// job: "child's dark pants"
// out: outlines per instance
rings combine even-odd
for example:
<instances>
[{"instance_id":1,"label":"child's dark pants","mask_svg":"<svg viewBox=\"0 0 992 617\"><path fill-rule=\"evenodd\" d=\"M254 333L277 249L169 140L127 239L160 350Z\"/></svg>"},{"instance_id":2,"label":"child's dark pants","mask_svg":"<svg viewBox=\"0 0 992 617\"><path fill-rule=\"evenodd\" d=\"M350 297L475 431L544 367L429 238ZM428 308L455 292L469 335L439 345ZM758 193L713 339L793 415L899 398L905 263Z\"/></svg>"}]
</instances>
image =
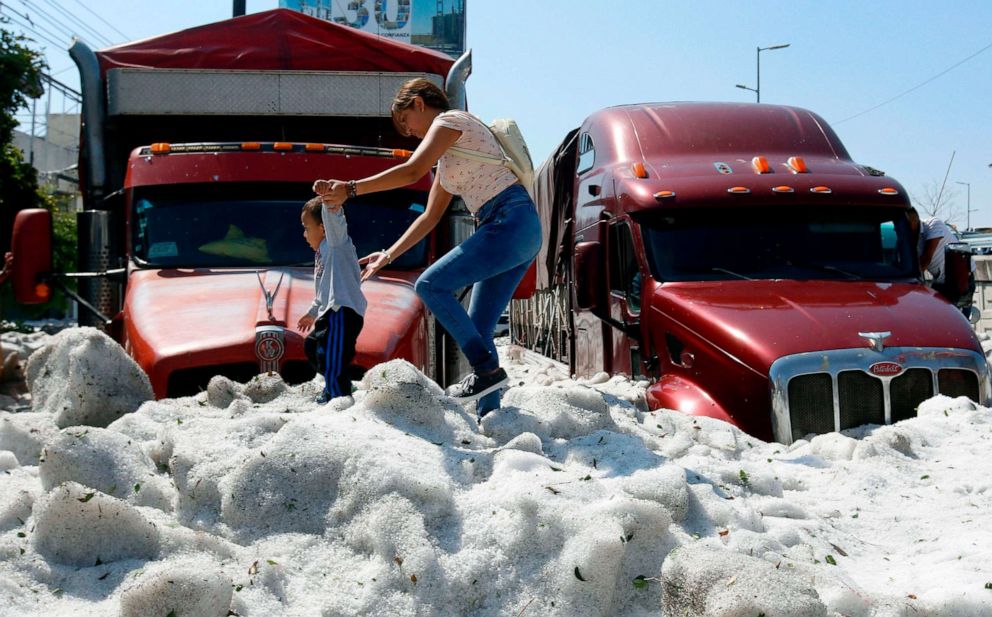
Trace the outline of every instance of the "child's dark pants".
<instances>
[{"instance_id":1,"label":"child's dark pants","mask_svg":"<svg viewBox=\"0 0 992 617\"><path fill-rule=\"evenodd\" d=\"M325 378L325 392L333 398L351 394L351 372L349 368L355 355L357 338L363 327L363 317L348 307L341 307L337 311L328 310L315 321L313 330L304 340L304 350L312 367Z\"/></svg>"}]
</instances>

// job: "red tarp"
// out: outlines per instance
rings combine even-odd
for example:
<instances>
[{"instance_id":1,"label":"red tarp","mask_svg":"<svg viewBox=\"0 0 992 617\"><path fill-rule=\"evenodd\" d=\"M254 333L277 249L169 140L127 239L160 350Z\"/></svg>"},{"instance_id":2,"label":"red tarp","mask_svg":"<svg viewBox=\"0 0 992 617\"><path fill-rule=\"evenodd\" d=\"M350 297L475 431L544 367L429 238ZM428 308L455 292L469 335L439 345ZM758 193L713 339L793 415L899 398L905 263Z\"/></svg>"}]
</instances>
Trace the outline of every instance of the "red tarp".
<instances>
[{"instance_id":1,"label":"red tarp","mask_svg":"<svg viewBox=\"0 0 992 617\"><path fill-rule=\"evenodd\" d=\"M317 19L289 9L273 9L97 51L102 73L113 68L213 69L252 70L374 71L432 73L445 77L454 60L447 55L421 47L395 42L359 31L353 28Z\"/></svg>"}]
</instances>

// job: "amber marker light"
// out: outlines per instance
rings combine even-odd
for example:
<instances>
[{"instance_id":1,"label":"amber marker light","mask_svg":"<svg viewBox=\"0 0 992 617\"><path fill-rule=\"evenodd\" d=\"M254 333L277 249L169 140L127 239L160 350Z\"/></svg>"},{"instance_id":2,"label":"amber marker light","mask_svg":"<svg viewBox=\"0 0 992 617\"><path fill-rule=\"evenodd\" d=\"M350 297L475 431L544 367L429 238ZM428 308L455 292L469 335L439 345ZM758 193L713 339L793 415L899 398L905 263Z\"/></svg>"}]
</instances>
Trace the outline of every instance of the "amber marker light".
<instances>
[{"instance_id":1,"label":"amber marker light","mask_svg":"<svg viewBox=\"0 0 992 617\"><path fill-rule=\"evenodd\" d=\"M829 194L833 192L829 187L823 186L816 186L811 188L810 187L810 192L814 193L823 194Z\"/></svg>"},{"instance_id":2,"label":"amber marker light","mask_svg":"<svg viewBox=\"0 0 992 617\"><path fill-rule=\"evenodd\" d=\"M171 146L169 143L159 142L151 145L150 150L152 154L168 154L171 150Z\"/></svg>"},{"instance_id":3,"label":"amber marker light","mask_svg":"<svg viewBox=\"0 0 992 617\"><path fill-rule=\"evenodd\" d=\"M322 152L325 150L325 146L323 144L313 143L306 143L304 149L308 152Z\"/></svg>"},{"instance_id":4,"label":"amber marker light","mask_svg":"<svg viewBox=\"0 0 992 617\"><path fill-rule=\"evenodd\" d=\"M805 162L803 158L799 156L792 156L787 161L787 165L796 173L808 173L808 169Z\"/></svg>"},{"instance_id":5,"label":"amber marker light","mask_svg":"<svg viewBox=\"0 0 992 617\"><path fill-rule=\"evenodd\" d=\"M735 186L727 189L727 192L733 194L748 194L752 191L749 188L741 186Z\"/></svg>"},{"instance_id":6,"label":"amber marker light","mask_svg":"<svg viewBox=\"0 0 992 617\"><path fill-rule=\"evenodd\" d=\"M273 149L277 151L291 151L293 148L293 144L289 142L273 142Z\"/></svg>"},{"instance_id":7,"label":"amber marker light","mask_svg":"<svg viewBox=\"0 0 992 617\"><path fill-rule=\"evenodd\" d=\"M674 198L677 194L673 191L667 190L663 190L655 193L654 196L656 200L661 200L670 198Z\"/></svg>"},{"instance_id":8,"label":"amber marker light","mask_svg":"<svg viewBox=\"0 0 992 617\"><path fill-rule=\"evenodd\" d=\"M778 186L772 187L772 191L778 193L793 193L794 191L793 187L782 185Z\"/></svg>"},{"instance_id":9,"label":"amber marker light","mask_svg":"<svg viewBox=\"0 0 992 617\"><path fill-rule=\"evenodd\" d=\"M38 283L35 288L35 293L37 297L42 298L46 298L50 297L51 293L51 289L48 284L44 283Z\"/></svg>"},{"instance_id":10,"label":"amber marker light","mask_svg":"<svg viewBox=\"0 0 992 617\"><path fill-rule=\"evenodd\" d=\"M408 150L402 149L392 149L392 156L395 158L408 158L412 156L413 152Z\"/></svg>"},{"instance_id":11,"label":"amber marker light","mask_svg":"<svg viewBox=\"0 0 992 617\"><path fill-rule=\"evenodd\" d=\"M770 173L771 170L767 160L764 156L755 156L752 160L751 164L755 171L760 174Z\"/></svg>"},{"instance_id":12,"label":"amber marker light","mask_svg":"<svg viewBox=\"0 0 992 617\"><path fill-rule=\"evenodd\" d=\"M645 167L643 163L638 162L632 165L632 170L635 177L642 179L649 178Z\"/></svg>"},{"instance_id":13,"label":"amber marker light","mask_svg":"<svg viewBox=\"0 0 992 617\"><path fill-rule=\"evenodd\" d=\"M247 151L256 151L261 149L261 144L257 142L245 142L241 144L241 149Z\"/></svg>"},{"instance_id":14,"label":"amber marker light","mask_svg":"<svg viewBox=\"0 0 992 617\"><path fill-rule=\"evenodd\" d=\"M890 187L884 187L886 188L878 189L878 193L885 195L898 195L898 190L894 188Z\"/></svg>"}]
</instances>

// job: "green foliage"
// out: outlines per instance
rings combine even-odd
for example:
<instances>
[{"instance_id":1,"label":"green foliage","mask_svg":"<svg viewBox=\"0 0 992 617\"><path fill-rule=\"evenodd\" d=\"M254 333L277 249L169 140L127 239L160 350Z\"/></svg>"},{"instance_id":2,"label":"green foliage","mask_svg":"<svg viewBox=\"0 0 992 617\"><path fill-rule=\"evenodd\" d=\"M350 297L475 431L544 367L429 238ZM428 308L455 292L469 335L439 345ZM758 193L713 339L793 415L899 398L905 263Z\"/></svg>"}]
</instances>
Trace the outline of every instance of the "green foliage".
<instances>
[{"instance_id":1,"label":"green foliage","mask_svg":"<svg viewBox=\"0 0 992 617\"><path fill-rule=\"evenodd\" d=\"M47 66L41 54L28 46L29 39L12 33L5 28L7 20L0 17L0 209L6 214L13 210L40 205L44 200L37 188L37 177L30 165L24 162L22 153L12 145L13 132L18 123L15 117L16 112L27 105L30 99L39 98L43 93L43 75ZM1 244L6 246L6 238Z\"/></svg>"},{"instance_id":2,"label":"green foliage","mask_svg":"<svg viewBox=\"0 0 992 617\"><path fill-rule=\"evenodd\" d=\"M36 171L24 158L23 153L13 145L13 132L17 125L15 113L43 94L43 77L47 67L42 54L29 47L30 40L6 29L7 19L0 17L0 229L5 237L0 237L0 251L8 249L15 213L21 209L40 207L50 209L53 214L53 266L56 271L65 272L75 270L76 240L76 221L71 202L59 199L39 189ZM57 290L49 303L31 307L15 305L9 284L0 289L0 303L4 308L4 319L32 319L63 315L70 302Z\"/></svg>"},{"instance_id":3,"label":"green foliage","mask_svg":"<svg viewBox=\"0 0 992 617\"><path fill-rule=\"evenodd\" d=\"M27 105L29 99L39 98L43 93L42 81L43 73L47 66L41 54L28 47L29 39L20 35L16 35L4 28L8 20L0 17L0 117L0 142L9 143L14 128L17 124L14 115L17 110Z\"/></svg>"}]
</instances>

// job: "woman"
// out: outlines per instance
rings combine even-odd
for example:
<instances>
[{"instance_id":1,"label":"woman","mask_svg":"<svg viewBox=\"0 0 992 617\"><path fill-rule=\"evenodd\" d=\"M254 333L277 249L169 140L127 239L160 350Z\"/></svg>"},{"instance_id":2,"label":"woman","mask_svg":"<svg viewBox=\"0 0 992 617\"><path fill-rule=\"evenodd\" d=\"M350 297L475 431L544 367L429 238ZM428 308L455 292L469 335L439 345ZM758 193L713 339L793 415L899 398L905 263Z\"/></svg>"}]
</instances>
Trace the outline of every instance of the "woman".
<instances>
[{"instance_id":1,"label":"woman","mask_svg":"<svg viewBox=\"0 0 992 617\"><path fill-rule=\"evenodd\" d=\"M499 406L499 389L509 380L499 362L492 336L499 318L541 245L541 226L532 200L513 172L501 165L481 162L448 151L452 146L502 158L502 152L496 138L484 123L467 112L452 109L442 90L426 79L413 79L401 86L392 105L392 119L399 133L423 140L408 161L379 174L356 180L317 180L312 187L330 209L337 209L350 197L407 186L423 176L438 162L438 167L425 210L391 247L360 259L366 266L362 280L368 279L427 235L440 221L454 194L460 195L477 221L477 232L430 266L418 279L414 289L471 362L473 372L448 390L449 395L468 401L483 398L478 407L480 417ZM473 284L470 307L467 313L455 297L456 291Z\"/></svg>"}]
</instances>

